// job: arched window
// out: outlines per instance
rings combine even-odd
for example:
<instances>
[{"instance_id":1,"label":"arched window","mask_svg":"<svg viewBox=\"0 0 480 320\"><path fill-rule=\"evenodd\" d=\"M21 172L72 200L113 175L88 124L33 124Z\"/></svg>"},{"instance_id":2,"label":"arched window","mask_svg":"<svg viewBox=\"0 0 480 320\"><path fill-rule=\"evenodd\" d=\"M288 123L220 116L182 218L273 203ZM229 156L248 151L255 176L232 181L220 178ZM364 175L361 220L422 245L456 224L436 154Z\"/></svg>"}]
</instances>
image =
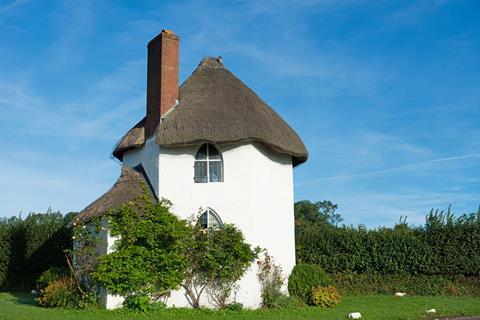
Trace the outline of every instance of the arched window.
<instances>
[{"instance_id":1,"label":"arched window","mask_svg":"<svg viewBox=\"0 0 480 320\"><path fill-rule=\"evenodd\" d=\"M195 157L194 172L194 182L196 183L219 182L223 182L223 162L221 154L219 152L213 145L206 143L201 146L197 153Z\"/></svg>"},{"instance_id":2,"label":"arched window","mask_svg":"<svg viewBox=\"0 0 480 320\"><path fill-rule=\"evenodd\" d=\"M207 208L201 215L199 218L198 222L202 227L206 229L211 228L221 228L223 227L223 223L218 215L213 209L209 208Z\"/></svg>"}]
</instances>

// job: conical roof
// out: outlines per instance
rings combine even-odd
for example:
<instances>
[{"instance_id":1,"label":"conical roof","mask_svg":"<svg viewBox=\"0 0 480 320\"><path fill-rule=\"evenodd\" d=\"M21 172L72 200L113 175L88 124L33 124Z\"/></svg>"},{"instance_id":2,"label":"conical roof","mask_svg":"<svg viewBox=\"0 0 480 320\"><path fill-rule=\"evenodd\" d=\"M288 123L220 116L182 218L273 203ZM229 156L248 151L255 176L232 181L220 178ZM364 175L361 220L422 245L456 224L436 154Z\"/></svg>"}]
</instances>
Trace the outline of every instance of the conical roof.
<instances>
[{"instance_id":1,"label":"conical roof","mask_svg":"<svg viewBox=\"0 0 480 320\"><path fill-rule=\"evenodd\" d=\"M293 159L293 165L297 165L307 160L308 154L304 144L294 130L271 108L248 87L228 70L223 65L219 59L209 57L203 59L199 66L180 88L178 105L167 114L156 130L156 141L159 145L168 146L179 146L192 145L204 142L218 144L240 142L258 142L279 153L291 155ZM145 140L142 120L123 137L114 152L115 157L121 159L123 152L143 144Z\"/></svg>"}]
</instances>

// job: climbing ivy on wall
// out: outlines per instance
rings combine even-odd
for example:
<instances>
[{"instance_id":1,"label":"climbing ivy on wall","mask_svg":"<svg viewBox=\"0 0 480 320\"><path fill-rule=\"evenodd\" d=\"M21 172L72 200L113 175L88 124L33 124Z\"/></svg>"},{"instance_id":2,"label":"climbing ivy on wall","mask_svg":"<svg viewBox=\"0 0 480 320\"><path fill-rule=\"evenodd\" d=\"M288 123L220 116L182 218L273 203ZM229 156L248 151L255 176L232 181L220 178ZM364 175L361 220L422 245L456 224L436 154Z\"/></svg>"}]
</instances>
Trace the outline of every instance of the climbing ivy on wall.
<instances>
[{"instance_id":1,"label":"climbing ivy on wall","mask_svg":"<svg viewBox=\"0 0 480 320\"><path fill-rule=\"evenodd\" d=\"M170 290L179 288L184 272L186 263L184 253L184 248L188 234L188 228L187 223L170 213L170 202L162 199L159 204L152 204L146 196L139 199L134 203L127 203L115 212L107 216L109 229L111 236L119 238L115 241L115 251L108 254L101 255L98 260L98 264L92 274L93 279L112 293L127 296L137 292L152 293L160 295ZM138 207L142 208L140 213Z\"/></svg>"}]
</instances>

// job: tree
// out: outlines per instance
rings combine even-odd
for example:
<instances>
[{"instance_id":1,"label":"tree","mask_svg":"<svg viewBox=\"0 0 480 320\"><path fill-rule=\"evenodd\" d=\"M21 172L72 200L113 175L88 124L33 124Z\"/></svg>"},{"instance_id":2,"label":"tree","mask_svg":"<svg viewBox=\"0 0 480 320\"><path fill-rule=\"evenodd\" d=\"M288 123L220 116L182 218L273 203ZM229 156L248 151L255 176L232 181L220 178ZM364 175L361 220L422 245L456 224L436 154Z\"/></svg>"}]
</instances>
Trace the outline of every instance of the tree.
<instances>
[{"instance_id":1,"label":"tree","mask_svg":"<svg viewBox=\"0 0 480 320\"><path fill-rule=\"evenodd\" d=\"M241 278L258 254L259 248L252 249L250 245L246 243L243 235L241 231L231 224L226 224L221 228L212 227L205 230L195 219L191 225L191 235L186 252L187 263L187 267L184 280L182 285L185 290L185 294L191 306L195 308L199 308L201 295L206 290L209 298L212 303L220 308L226 307L228 300L235 288L237 281Z\"/></svg>"},{"instance_id":2,"label":"tree","mask_svg":"<svg viewBox=\"0 0 480 320\"><path fill-rule=\"evenodd\" d=\"M313 223L322 223L331 225L336 226L343 221L343 219L340 214L336 212L338 205L326 200L313 203L307 200L303 200L295 203L294 205L295 221L305 221Z\"/></svg>"}]
</instances>

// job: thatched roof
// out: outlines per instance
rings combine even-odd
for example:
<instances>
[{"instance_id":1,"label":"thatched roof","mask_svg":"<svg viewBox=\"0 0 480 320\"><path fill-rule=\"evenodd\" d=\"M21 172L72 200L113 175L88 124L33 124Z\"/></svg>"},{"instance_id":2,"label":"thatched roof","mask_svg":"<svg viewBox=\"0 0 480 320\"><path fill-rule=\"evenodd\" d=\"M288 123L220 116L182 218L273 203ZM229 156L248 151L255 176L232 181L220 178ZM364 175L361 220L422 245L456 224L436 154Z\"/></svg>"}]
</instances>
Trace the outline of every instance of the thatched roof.
<instances>
[{"instance_id":1,"label":"thatched roof","mask_svg":"<svg viewBox=\"0 0 480 320\"><path fill-rule=\"evenodd\" d=\"M121 175L112 188L76 215L69 226L73 226L74 221L80 220L85 222L95 217L103 215L111 210L119 209L122 205L132 201L138 200L145 193L145 186L153 202L157 201L149 186L151 186L142 173L142 167L138 171L129 167L124 165L121 170ZM138 201L134 203L138 204Z\"/></svg>"},{"instance_id":2,"label":"thatched roof","mask_svg":"<svg viewBox=\"0 0 480 320\"><path fill-rule=\"evenodd\" d=\"M141 120L121 138L114 151L113 150L113 155L120 160L122 160L123 152L136 148L141 147L145 142L145 118Z\"/></svg>"},{"instance_id":3,"label":"thatched roof","mask_svg":"<svg viewBox=\"0 0 480 320\"><path fill-rule=\"evenodd\" d=\"M240 142L258 142L279 153L291 155L293 159L293 166L307 161L308 153L301 139L291 127L272 109L248 87L228 70L223 65L218 59L209 57L204 59L190 77L180 86L179 99L179 104L167 114L156 130L156 141L159 145L168 146L178 146L193 145L205 142L218 144ZM142 120L123 137L113 152L114 156L121 160L124 151L144 145L145 139Z\"/></svg>"}]
</instances>

